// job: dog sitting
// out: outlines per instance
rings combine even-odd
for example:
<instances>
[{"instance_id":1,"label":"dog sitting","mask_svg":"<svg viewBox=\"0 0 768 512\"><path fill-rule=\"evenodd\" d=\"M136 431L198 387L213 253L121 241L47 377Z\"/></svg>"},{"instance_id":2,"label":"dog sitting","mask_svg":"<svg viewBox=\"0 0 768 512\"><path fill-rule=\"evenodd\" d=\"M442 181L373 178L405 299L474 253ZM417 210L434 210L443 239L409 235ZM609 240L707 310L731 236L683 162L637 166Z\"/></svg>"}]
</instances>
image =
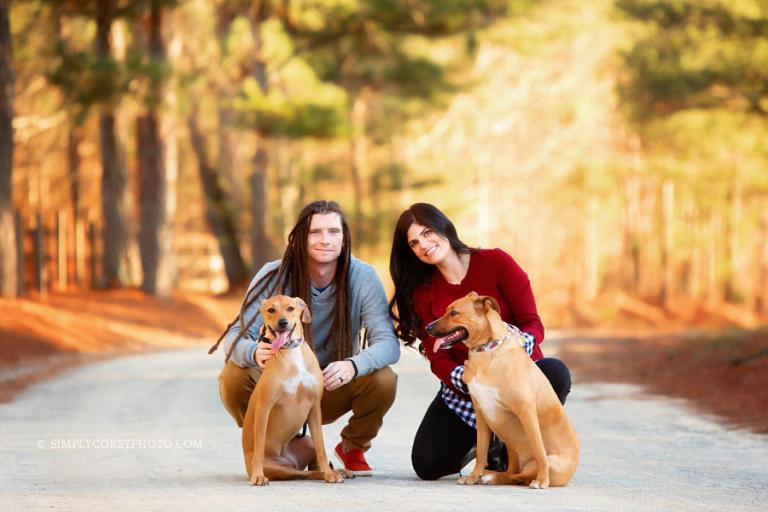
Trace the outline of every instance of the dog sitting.
<instances>
[{"instance_id":1,"label":"dog sitting","mask_svg":"<svg viewBox=\"0 0 768 512\"><path fill-rule=\"evenodd\" d=\"M266 362L263 372L250 398L242 429L242 443L247 474L253 485L267 485L270 480L307 479L324 480L329 483L340 483L350 474L330 468L324 446L321 416L321 402L323 390L323 377L317 358L304 339L302 322L309 323L312 316L302 299L279 295L264 300L259 310L263 318L262 339L271 342L274 356ZM309 427L311 438L295 436L306 423Z\"/></svg>"},{"instance_id":2,"label":"dog sitting","mask_svg":"<svg viewBox=\"0 0 768 512\"><path fill-rule=\"evenodd\" d=\"M458 484L524 484L534 488L567 485L575 472L579 458L579 444L576 434L547 378L530 358L524 348L522 334L501 320L497 299L472 292L448 306L445 315L429 324L425 330L437 339L433 350L447 348L458 342L464 342L469 348L469 359L465 365L463 380L469 388L476 414L477 430L476 463L470 475L460 478ZM507 445L509 464L507 472L486 471L489 444L492 431Z\"/></svg>"}]
</instances>

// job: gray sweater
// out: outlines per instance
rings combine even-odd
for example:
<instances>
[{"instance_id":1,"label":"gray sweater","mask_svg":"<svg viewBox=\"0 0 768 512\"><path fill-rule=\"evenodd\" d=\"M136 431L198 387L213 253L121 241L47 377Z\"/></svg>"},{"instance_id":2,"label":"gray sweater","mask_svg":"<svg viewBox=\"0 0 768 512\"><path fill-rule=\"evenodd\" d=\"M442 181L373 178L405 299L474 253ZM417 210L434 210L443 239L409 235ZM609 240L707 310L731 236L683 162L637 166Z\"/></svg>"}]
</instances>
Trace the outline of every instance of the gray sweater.
<instances>
[{"instance_id":1,"label":"gray sweater","mask_svg":"<svg viewBox=\"0 0 768 512\"><path fill-rule=\"evenodd\" d=\"M399 343L394 330L393 323L388 313L388 304L383 286L373 267L352 256L349 280L351 308L351 331L354 355L350 358L356 365L360 377L399 361L400 353ZM333 320L333 312L335 301L335 287L333 283L321 291L312 290L311 308L313 341L318 359L322 368L336 360L336 349L333 343L322 346L329 335ZM247 333L237 344L232 352L231 359L233 363L241 367L254 367L256 363L253 357L256 349L259 330L263 322L260 315ZM258 311L262 301L268 297L269 289L258 297L246 311L244 320L246 324ZM231 327L222 343L225 354L240 331L240 321ZM267 273L280 265L280 259L265 264L256 275L250 285L249 289ZM363 327L367 330L368 345L365 350L360 351L360 332ZM292 295L289 288L285 295Z\"/></svg>"}]
</instances>

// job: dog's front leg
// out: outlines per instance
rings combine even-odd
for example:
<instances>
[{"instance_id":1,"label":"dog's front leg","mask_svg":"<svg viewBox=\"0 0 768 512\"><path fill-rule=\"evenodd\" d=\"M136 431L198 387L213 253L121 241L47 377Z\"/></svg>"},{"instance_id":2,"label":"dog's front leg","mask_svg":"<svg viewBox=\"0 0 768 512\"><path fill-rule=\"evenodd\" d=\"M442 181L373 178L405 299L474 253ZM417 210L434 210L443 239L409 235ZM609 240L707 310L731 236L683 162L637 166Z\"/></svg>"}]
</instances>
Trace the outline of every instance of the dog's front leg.
<instances>
[{"instance_id":1,"label":"dog's front leg","mask_svg":"<svg viewBox=\"0 0 768 512\"><path fill-rule=\"evenodd\" d=\"M539 424L535 403L531 402L523 407L518 415L528 440L529 440L536 464L536 478L528 485L532 488L537 488L541 489L549 487L549 463Z\"/></svg>"},{"instance_id":2,"label":"dog's front leg","mask_svg":"<svg viewBox=\"0 0 768 512\"><path fill-rule=\"evenodd\" d=\"M267 485L269 480L264 473L264 461L266 441L266 434L269 415L274 403L265 401L261 399L252 400L250 405L255 406L254 411L254 420L252 436L254 449L252 457L252 471L250 477L252 484L260 486ZM248 435L244 428L244 435Z\"/></svg>"},{"instance_id":3,"label":"dog's front leg","mask_svg":"<svg viewBox=\"0 0 768 512\"><path fill-rule=\"evenodd\" d=\"M322 430L322 424L321 401L320 397L317 397L313 405L307 420L311 436L314 443L318 468L323 474L324 480L328 483L341 483L344 479L344 475L339 471L335 471L330 467L324 445L324 440Z\"/></svg>"},{"instance_id":4,"label":"dog's front leg","mask_svg":"<svg viewBox=\"0 0 768 512\"><path fill-rule=\"evenodd\" d=\"M491 436L491 431L482 412L475 401L473 399L473 404L476 416L477 432L476 458L474 467L469 476L459 478L457 483L461 485L469 485L490 483L489 479L482 477L488 461L488 452Z\"/></svg>"}]
</instances>

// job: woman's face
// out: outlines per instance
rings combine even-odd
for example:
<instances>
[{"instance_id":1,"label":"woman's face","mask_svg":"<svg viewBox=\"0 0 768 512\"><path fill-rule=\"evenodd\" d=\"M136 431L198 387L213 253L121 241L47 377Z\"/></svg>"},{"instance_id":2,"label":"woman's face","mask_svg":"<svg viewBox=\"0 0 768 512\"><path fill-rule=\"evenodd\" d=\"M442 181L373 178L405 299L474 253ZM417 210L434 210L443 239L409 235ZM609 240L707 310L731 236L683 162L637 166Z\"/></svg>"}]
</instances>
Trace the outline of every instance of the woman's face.
<instances>
[{"instance_id":1,"label":"woman's face","mask_svg":"<svg viewBox=\"0 0 768 512\"><path fill-rule=\"evenodd\" d=\"M437 265L442 262L452 249L447 238L443 237L431 228L414 222L408 229L407 234L407 242L410 248L419 260L425 263L433 265Z\"/></svg>"}]
</instances>

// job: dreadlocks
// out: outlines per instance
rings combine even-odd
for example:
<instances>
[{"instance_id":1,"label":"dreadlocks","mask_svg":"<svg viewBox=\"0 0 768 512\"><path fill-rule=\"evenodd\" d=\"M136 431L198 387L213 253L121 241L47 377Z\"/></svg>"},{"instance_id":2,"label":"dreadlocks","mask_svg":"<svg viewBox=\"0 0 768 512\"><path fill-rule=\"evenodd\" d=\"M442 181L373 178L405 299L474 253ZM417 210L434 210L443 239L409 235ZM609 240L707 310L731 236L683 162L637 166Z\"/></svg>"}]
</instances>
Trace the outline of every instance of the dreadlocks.
<instances>
[{"instance_id":1,"label":"dreadlocks","mask_svg":"<svg viewBox=\"0 0 768 512\"><path fill-rule=\"evenodd\" d=\"M236 319L228 325L217 341L209 350L209 354L215 351L232 326L239 322L240 331L232 343L226 356L227 362L235 346L257 319L259 315L258 311L246 322L245 313L265 291L268 297L277 294L285 294L289 285L293 296L300 297L308 306L312 313L311 284L308 261L307 246L312 217L316 214L338 213L342 226L342 246L333 281L335 288L335 299L334 316L329 338L325 340L323 347L333 341L336 346L337 359L342 360L352 355L352 347L349 298L349 271L351 263L351 247L349 226L341 209L335 201L320 200L311 203L302 209L295 225L288 237L288 244L279 267L265 274L249 290ZM314 347L312 340L312 329L310 324L303 330L310 347Z\"/></svg>"}]
</instances>

